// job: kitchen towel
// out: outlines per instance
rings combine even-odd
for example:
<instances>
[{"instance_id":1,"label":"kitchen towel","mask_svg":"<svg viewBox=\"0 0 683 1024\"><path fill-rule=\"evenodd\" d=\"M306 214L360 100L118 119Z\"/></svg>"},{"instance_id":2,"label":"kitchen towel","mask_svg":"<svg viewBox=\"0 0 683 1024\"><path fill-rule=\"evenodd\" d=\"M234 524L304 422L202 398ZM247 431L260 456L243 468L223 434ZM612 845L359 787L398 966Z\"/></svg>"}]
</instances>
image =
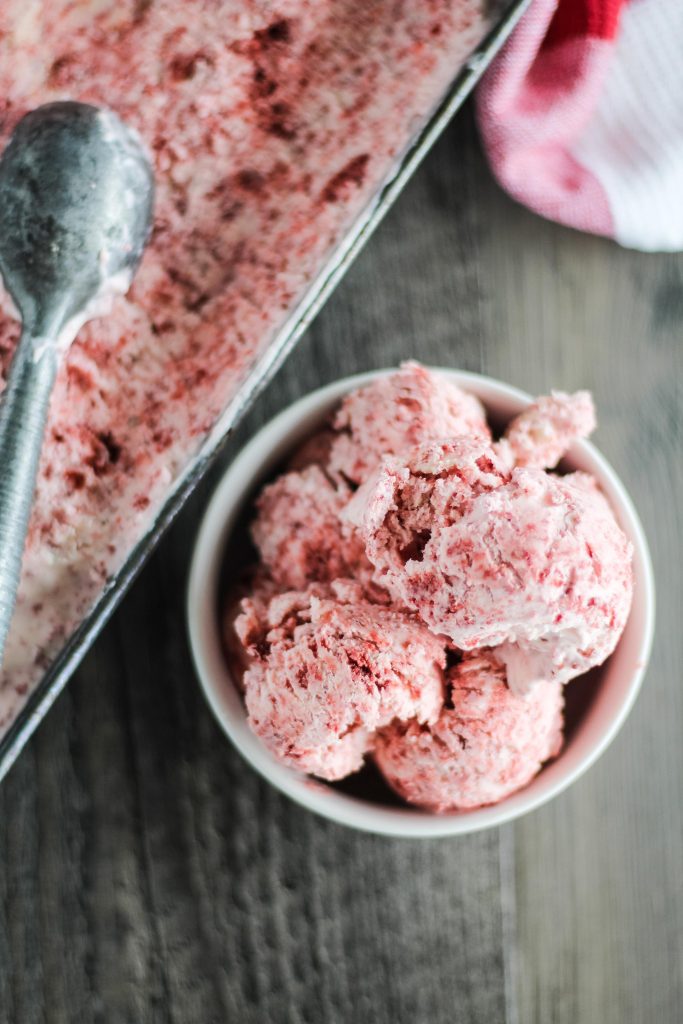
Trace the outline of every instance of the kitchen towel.
<instances>
[{"instance_id":1,"label":"kitchen towel","mask_svg":"<svg viewBox=\"0 0 683 1024\"><path fill-rule=\"evenodd\" d=\"M510 195L539 214L575 228L612 237L623 245L648 251L683 250L683 0L535 0L479 86L477 101L481 134L494 175Z\"/></svg>"}]
</instances>

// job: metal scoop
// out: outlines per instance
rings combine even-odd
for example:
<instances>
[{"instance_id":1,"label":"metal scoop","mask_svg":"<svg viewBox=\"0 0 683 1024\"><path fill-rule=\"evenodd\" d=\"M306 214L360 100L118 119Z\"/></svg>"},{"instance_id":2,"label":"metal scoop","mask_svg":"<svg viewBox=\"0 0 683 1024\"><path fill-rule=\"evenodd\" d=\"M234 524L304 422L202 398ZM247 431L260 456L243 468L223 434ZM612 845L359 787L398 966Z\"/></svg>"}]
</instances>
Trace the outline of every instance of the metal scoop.
<instances>
[{"instance_id":1,"label":"metal scoop","mask_svg":"<svg viewBox=\"0 0 683 1024\"><path fill-rule=\"evenodd\" d=\"M85 321L107 312L113 294L126 292L141 258L151 228L154 188L152 169L138 137L109 110L74 102L57 102L37 108L19 122L0 160L0 275L22 318L22 333L11 364L7 384L0 400L0 661L13 611L48 407L60 357Z\"/></svg>"}]
</instances>

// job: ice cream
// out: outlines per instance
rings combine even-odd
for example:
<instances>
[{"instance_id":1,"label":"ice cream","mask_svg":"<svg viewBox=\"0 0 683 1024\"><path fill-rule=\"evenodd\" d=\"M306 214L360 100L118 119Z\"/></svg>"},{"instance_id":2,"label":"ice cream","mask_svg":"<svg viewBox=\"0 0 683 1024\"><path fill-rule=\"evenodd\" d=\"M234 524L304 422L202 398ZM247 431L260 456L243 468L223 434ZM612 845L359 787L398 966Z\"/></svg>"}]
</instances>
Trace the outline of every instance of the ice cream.
<instances>
[{"instance_id":1,"label":"ice cream","mask_svg":"<svg viewBox=\"0 0 683 1024\"><path fill-rule=\"evenodd\" d=\"M544 469L553 469L575 441L589 436L596 427L595 412L591 395L584 391L570 395L556 390L549 396L539 398L526 410L513 419L497 447L499 454L512 466L528 466Z\"/></svg>"},{"instance_id":2,"label":"ice cream","mask_svg":"<svg viewBox=\"0 0 683 1024\"><path fill-rule=\"evenodd\" d=\"M563 690L558 683L540 682L523 696L513 693L507 685L504 667L489 651L466 656L449 674L449 701L434 724L421 725L415 721L393 724L378 734L374 744L375 761L390 785L408 802L432 811L465 810L496 803L523 787L534 777L545 762L559 753L562 745Z\"/></svg>"},{"instance_id":3,"label":"ice cream","mask_svg":"<svg viewBox=\"0 0 683 1024\"><path fill-rule=\"evenodd\" d=\"M287 471L262 490L251 531L258 555L255 583L238 608L228 606L225 637L237 682L243 688L249 724L276 757L288 765L333 781L355 770L371 755L391 786L409 802L433 811L462 810L497 802L527 784L562 745L563 685L607 658L620 638L629 612L633 585L630 546L597 482L586 473L549 471L595 423L591 398L585 391L540 398L509 423L501 439L493 440L482 406L441 374L411 363L348 394L331 421L296 452Z\"/></svg>"},{"instance_id":4,"label":"ice cream","mask_svg":"<svg viewBox=\"0 0 683 1024\"><path fill-rule=\"evenodd\" d=\"M0 5L0 148L27 109L55 99L72 99L110 106L141 135L153 155L157 188L156 220L152 239L130 294L117 298L112 316L86 325L66 357L53 396L17 607L0 682L0 733L5 730L46 668L142 535L244 378L281 327L353 217L369 202L381 181L487 29L489 20L479 0L421 0L371 5L362 0L60 0L4 0ZM0 297L0 363L6 369L20 329L5 294Z\"/></svg>"},{"instance_id":5,"label":"ice cream","mask_svg":"<svg viewBox=\"0 0 683 1024\"><path fill-rule=\"evenodd\" d=\"M342 402L334 421L337 436L332 443L328 463L329 471L357 484L361 484L386 456L399 453L426 440L466 435L490 436L485 414L480 402L472 395L465 392L452 381L437 372L429 372L415 362L405 362L399 370L349 394Z\"/></svg>"},{"instance_id":6,"label":"ice cream","mask_svg":"<svg viewBox=\"0 0 683 1024\"><path fill-rule=\"evenodd\" d=\"M304 592L286 592L270 599L244 600L242 614L234 626L253 662L242 677L251 728L282 762L325 779L339 779L359 768L378 728L394 720L435 721L443 702L444 644L408 614L368 603L359 585L339 580L328 588L314 585Z\"/></svg>"},{"instance_id":7,"label":"ice cream","mask_svg":"<svg viewBox=\"0 0 683 1024\"><path fill-rule=\"evenodd\" d=\"M343 515L359 530L376 571L375 578L399 603L415 610L432 631L445 636L461 651L494 646L508 669L508 682L518 691L541 679L565 682L603 662L614 648L626 623L632 597L631 547L594 480L584 474L553 475L536 468L516 468L507 474L494 447L479 439L464 438L418 446L402 458L388 459L348 505Z\"/></svg>"},{"instance_id":8,"label":"ice cream","mask_svg":"<svg viewBox=\"0 0 683 1024\"><path fill-rule=\"evenodd\" d=\"M283 475L263 490L258 500L258 513L252 527L252 534L264 566L276 583L287 589L298 590L313 582L330 582L342 576L370 582L373 568L366 556L363 544L356 531L343 531L340 515L351 496L347 486L333 484L327 474L317 465L311 465L299 472L295 471Z\"/></svg>"}]
</instances>

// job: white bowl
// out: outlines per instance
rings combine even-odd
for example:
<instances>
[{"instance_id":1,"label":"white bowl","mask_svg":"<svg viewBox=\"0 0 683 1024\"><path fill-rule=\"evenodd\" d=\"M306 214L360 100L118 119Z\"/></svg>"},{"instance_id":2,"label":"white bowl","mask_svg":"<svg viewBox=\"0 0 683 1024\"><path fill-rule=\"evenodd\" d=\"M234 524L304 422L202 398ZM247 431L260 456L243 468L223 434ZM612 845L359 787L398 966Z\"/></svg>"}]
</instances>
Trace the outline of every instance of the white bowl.
<instances>
[{"instance_id":1,"label":"white bowl","mask_svg":"<svg viewBox=\"0 0 683 1024\"><path fill-rule=\"evenodd\" d=\"M653 575L646 539L634 506L614 470L589 442L576 443L565 463L594 474L610 501L619 521L634 545L634 602L627 626L614 654L591 675L589 704L580 714L559 757L545 767L527 787L493 807L437 815L407 806L398 807L347 794L279 764L248 727L243 703L228 670L220 637L219 581L230 534L257 489L293 449L319 427L344 394L391 369L346 378L314 392L297 401L262 428L227 469L207 509L198 534L190 572L187 607L190 639L195 664L206 698L220 725L247 761L270 782L300 804L335 822L378 834L413 837L430 837L471 833L515 819L549 801L582 775L608 747L627 717L641 685L652 644L655 602ZM465 389L478 396L495 422L503 423L530 403L530 396L517 389L477 374L440 369ZM569 684L568 700L572 687L582 687L580 682Z\"/></svg>"}]
</instances>

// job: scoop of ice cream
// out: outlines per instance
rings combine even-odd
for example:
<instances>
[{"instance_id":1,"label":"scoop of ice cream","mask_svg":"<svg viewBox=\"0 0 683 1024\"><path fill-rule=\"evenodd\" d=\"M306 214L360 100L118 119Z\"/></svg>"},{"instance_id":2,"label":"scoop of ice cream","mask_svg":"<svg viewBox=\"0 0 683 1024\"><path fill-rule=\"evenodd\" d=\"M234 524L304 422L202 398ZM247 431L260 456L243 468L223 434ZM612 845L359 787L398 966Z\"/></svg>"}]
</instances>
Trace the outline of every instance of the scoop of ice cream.
<instances>
[{"instance_id":1,"label":"scoop of ice cream","mask_svg":"<svg viewBox=\"0 0 683 1024\"><path fill-rule=\"evenodd\" d=\"M330 587L313 585L304 592L289 592L269 599L258 594L243 602L243 615L236 621L236 630L253 662L244 674L245 700L250 726L276 757L286 764L327 779L338 779L358 769L370 748L375 730L396 718L435 721L443 702L444 645L408 614L367 603L359 586L342 580Z\"/></svg>"},{"instance_id":2,"label":"scoop of ice cream","mask_svg":"<svg viewBox=\"0 0 683 1024\"><path fill-rule=\"evenodd\" d=\"M498 657L506 664L509 685L520 692L533 680L549 677L563 683L603 663L617 645L627 621L633 597L632 545L617 523L613 511L594 478L582 472L559 477L521 469L514 474L513 484L520 538L526 539L528 549L516 552L510 566L522 575L525 569L529 586L521 601L510 601L509 612L512 628L508 639L497 650ZM493 529L494 543L514 542L502 521L500 535ZM538 503L544 503L539 516Z\"/></svg>"},{"instance_id":3,"label":"scoop of ice cream","mask_svg":"<svg viewBox=\"0 0 683 1024\"><path fill-rule=\"evenodd\" d=\"M499 452L510 465L553 469L575 441L589 436L596 427L595 411L591 395L586 390L570 394L554 390L550 396L540 397L510 422L499 444Z\"/></svg>"},{"instance_id":4,"label":"scoop of ice cream","mask_svg":"<svg viewBox=\"0 0 683 1024\"><path fill-rule=\"evenodd\" d=\"M387 586L392 596L422 613L426 596L442 585L433 575L433 539L445 526L457 520L475 496L498 488L509 480L510 472L486 438L461 436L452 440L431 442L414 448L402 458L386 459L381 466L356 493L341 513L343 522L358 531L364 542L367 555L374 566L376 579ZM433 629L435 625L430 616L423 616ZM438 601L440 596L434 592L433 599Z\"/></svg>"},{"instance_id":5,"label":"scoop of ice cream","mask_svg":"<svg viewBox=\"0 0 683 1024\"><path fill-rule=\"evenodd\" d=\"M434 439L471 435L490 436L483 407L474 396L463 391L443 374L429 370L414 362L405 362L396 373L378 379L346 396L333 423L339 434L331 446L329 470L357 484L362 483L387 455L398 454L419 443Z\"/></svg>"},{"instance_id":6,"label":"scoop of ice cream","mask_svg":"<svg viewBox=\"0 0 683 1024\"><path fill-rule=\"evenodd\" d=\"M489 651L469 655L449 673L450 701L434 724L394 723L377 734L374 751L375 761L391 786L407 801L432 811L470 809L498 802L527 784L537 773L544 762L558 754L562 744L563 691L559 684L539 681L525 696L516 695L506 686L505 670Z\"/></svg>"},{"instance_id":7,"label":"scoop of ice cream","mask_svg":"<svg viewBox=\"0 0 683 1024\"><path fill-rule=\"evenodd\" d=\"M415 610L432 631L446 636L461 650L502 645L498 653L507 666L509 684L518 691L540 678L564 682L600 663L613 651L626 623L632 596L631 545L619 527L606 500L591 477L581 472L562 477L531 468L506 472L493 449L486 455L486 443L464 439L416 448L404 459L385 463L348 505L345 515L359 528L379 583L407 607Z\"/></svg>"},{"instance_id":8,"label":"scoop of ice cream","mask_svg":"<svg viewBox=\"0 0 683 1024\"><path fill-rule=\"evenodd\" d=\"M257 502L258 514L252 526L252 535L260 554L262 562L276 582L286 589L303 590L310 582L330 582L342 576L370 581L372 568L365 554L363 543L353 529L342 530L339 514L350 498L350 493L345 485L335 486L318 465L310 465L301 471L284 474L263 490Z\"/></svg>"}]
</instances>

